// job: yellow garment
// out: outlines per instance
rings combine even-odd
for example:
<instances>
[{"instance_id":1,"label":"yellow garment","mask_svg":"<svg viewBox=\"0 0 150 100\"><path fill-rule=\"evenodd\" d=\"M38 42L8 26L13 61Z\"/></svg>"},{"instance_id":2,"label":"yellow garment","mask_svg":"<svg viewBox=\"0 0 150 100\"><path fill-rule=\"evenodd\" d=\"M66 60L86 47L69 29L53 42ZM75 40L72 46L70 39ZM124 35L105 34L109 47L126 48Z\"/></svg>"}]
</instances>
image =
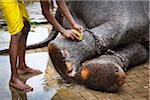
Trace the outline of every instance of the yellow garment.
<instances>
[{"instance_id":1,"label":"yellow garment","mask_svg":"<svg viewBox=\"0 0 150 100\"><path fill-rule=\"evenodd\" d=\"M30 23L30 21L27 11L25 7L25 5L23 1L24 0L0 0L0 6L2 10L3 14L7 24L9 33L12 35L14 35L19 32L21 32L22 29L24 25L23 21L23 17L26 18Z\"/></svg>"}]
</instances>

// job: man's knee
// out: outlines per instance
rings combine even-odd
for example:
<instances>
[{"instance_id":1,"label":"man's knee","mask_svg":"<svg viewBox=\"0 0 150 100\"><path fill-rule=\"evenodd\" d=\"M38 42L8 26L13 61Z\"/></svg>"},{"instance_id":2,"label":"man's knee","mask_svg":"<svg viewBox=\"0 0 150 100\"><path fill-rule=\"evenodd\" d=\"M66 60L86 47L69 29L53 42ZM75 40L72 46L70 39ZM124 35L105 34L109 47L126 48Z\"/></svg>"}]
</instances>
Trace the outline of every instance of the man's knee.
<instances>
[{"instance_id":1,"label":"man's knee","mask_svg":"<svg viewBox=\"0 0 150 100\"><path fill-rule=\"evenodd\" d=\"M30 32L30 26L31 28L29 21L25 18L23 18L24 26L22 30L23 34L28 34L29 30Z\"/></svg>"},{"instance_id":2,"label":"man's knee","mask_svg":"<svg viewBox=\"0 0 150 100\"><path fill-rule=\"evenodd\" d=\"M31 27L29 22L27 20L25 21L24 22L24 26L26 31L29 32Z\"/></svg>"},{"instance_id":3,"label":"man's knee","mask_svg":"<svg viewBox=\"0 0 150 100\"><path fill-rule=\"evenodd\" d=\"M19 42L22 36L22 32L18 32L17 34L11 36L11 40L14 41Z\"/></svg>"}]
</instances>

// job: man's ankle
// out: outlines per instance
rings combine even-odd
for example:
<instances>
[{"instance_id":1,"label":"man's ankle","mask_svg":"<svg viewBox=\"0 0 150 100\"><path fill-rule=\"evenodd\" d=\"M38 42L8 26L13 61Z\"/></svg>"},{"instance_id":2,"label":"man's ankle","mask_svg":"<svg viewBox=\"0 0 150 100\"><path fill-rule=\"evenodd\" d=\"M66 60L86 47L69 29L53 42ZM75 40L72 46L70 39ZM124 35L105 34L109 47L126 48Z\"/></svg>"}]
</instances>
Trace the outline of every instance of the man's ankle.
<instances>
[{"instance_id":1,"label":"man's ankle","mask_svg":"<svg viewBox=\"0 0 150 100\"><path fill-rule=\"evenodd\" d=\"M13 76L12 78L11 76L10 82L16 82L17 78L18 79L20 78L17 76Z\"/></svg>"},{"instance_id":2,"label":"man's ankle","mask_svg":"<svg viewBox=\"0 0 150 100\"><path fill-rule=\"evenodd\" d=\"M26 64L19 64L18 69L26 69L27 68Z\"/></svg>"}]
</instances>

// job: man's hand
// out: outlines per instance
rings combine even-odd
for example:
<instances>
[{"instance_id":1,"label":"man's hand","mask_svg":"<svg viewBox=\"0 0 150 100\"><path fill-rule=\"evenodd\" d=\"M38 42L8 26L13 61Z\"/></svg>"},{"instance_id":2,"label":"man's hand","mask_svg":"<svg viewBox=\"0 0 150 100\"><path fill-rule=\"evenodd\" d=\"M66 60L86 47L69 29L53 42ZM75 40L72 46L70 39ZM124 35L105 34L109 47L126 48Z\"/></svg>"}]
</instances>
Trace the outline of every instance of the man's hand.
<instances>
[{"instance_id":1,"label":"man's hand","mask_svg":"<svg viewBox=\"0 0 150 100\"><path fill-rule=\"evenodd\" d=\"M61 34L64 36L69 39L75 40L79 40L79 35L76 33L72 31L74 30L63 30L65 31Z\"/></svg>"},{"instance_id":2,"label":"man's hand","mask_svg":"<svg viewBox=\"0 0 150 100\"><path fill-rule=\"evenodd\" d=\"M81 33L83 33L85 30L83 27L77 24L74 24L72 27L72 28L77 30Z\"/></svg>"}]
</instances>

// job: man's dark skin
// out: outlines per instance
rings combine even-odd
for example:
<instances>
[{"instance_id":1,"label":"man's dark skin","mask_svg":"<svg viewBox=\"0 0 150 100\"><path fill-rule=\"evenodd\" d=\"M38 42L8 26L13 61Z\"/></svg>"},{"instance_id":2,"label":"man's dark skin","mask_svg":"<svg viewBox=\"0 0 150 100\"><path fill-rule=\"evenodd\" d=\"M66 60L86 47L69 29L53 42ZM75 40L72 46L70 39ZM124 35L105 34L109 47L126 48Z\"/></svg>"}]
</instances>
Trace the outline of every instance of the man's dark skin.
<instances>
[{"instance_id":1,"label":"man's dark skin","mask_svg":"<svg viewBox=\"0 0 150 100\"><path fill-rule=\"evenodd\" d=\"M40 3L41 1L42 12L44 16L48 21L50 23L55 27L55 29L61 33L63 33L61 34L67 38L74 40L78 40L79 38L78 34L73 32L72 28L73 29L75 29L79 31L79 32L83 32L83 27L77 24L73 18L64 0L61 0L57 1L58 8L68 20L70 24L72 29L69 29L67 30L60 25L53 15L49 10L51 6L51 4L50 0L41 0Z\"/></svg>"},{"instance_id":2,"label":"man's dark skin","mask_svg":"<svg viewBox=\"0 0 150 100\"><path fill-rule=\"evenodd\" d=\"M9 49L9 54L11 70L11 77L9 83L9 85L13 87L23 91L26 92L33 90L33 88L32 88L23 82L19 76L19 74L24 74L28 73L33 74L38 74L42 72L39 70L33 69L28 66L27 65L25 59L25 53L27 38L30 28L29 16L28 15L23 0L0 0L0 8L2 11L7 24L8 30L11 35L11 37Z\"/></svg>"},{"instance_id":3,"label":"man's dark skin","mask_svg":"<svg viewBox=\"0 0 150 100\"><path fill-rule=\"evenodd\" d=\"M28 33L30 29L30 25L28 21L24 18L24 26L22 30L16 34L11 36L11 38L9 50L10 61L12 74L11 73L11 78L9 84L15 88L19 89L23 91L28 92L32 90L32 88L24 83L23 83L18 74L23 74L30 73L35 74L39 74L42 72L39 70L33 69L27 66L25 60L25 52L26 44ZM17 61L19 62L18 65L18 69L17 66Z\"/></svg>"}]
</instances>

